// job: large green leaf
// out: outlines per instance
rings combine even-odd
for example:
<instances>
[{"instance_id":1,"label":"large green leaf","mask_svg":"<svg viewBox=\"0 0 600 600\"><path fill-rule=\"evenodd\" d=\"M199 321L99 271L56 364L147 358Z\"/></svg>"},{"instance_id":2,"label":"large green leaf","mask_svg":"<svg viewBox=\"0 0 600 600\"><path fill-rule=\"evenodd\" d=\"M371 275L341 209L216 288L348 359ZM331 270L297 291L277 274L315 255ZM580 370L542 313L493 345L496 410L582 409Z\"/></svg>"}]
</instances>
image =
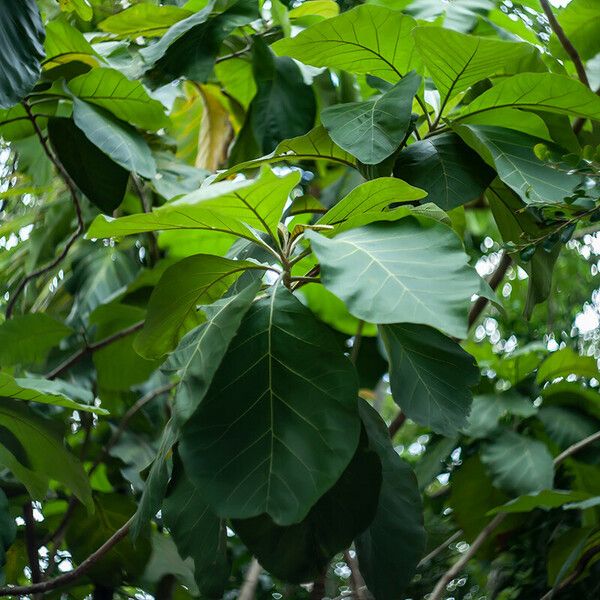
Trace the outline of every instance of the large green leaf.
<instances>
[{"instance_id":1,"label":"large green leaf","mask_svg":"<svg viewBox=\"0 0 600 600\"><path fill-rule=\"evenodd\" d=\"M79 188L101 211L110 214L121 204L125 195L129 178L129 171L114 161L97 146L91 142L81 129L70 119L62 118L51 118L48 123L48 133L51 144L64 167ZM102 177L97 176L102 172Z\"/></svg>"},{"instance_id":2,"label":"large green leaf","mask_svg":"<svg viewBox=\"0 0 600 600\"><path fill-rule=\"evenodd\" d=\"M561 507L568 503L579 502L590 498L590 494L581 491L565 490L548 489L517 497L507 503L497 507L487 513L491 515L501 513L521 513L530 512L536 509L548 510Z\"/></svg>"},{"instance_id":3,"label":"large green leaf","mask_svg":"<svg viewBox=\"0 0 600 600\"><path fill-rule=\"evenodd\" d=\"M453 132L448 132L413 143L399 153L394 166L394 175L427 192L427 199L446 211L474 200L480 196L491 182L494 176L493 170Z\"/></svg>"},{"instance_id":4,"label":"large green leaf","mask_svg":"<svg viewBox=\"0 0 600 600\"><path fill-rule=\"evenodd\" d=\"M400 9L406 9L407 13L420 20L442 22L445 28L466 32L470 32L479 18L495 6L494 0L452 0L452 2L441 2L437 0L391 0ZM370 0L384 5L389 4L389 0Z\"/></svg>"},{"instance_id":5,"label":"large green leaf","mask_svg":"<svg viewBox=\"0 0 600 600\"><path fill-rule=\"evenodd\" d=\"M544 361L539 368L535 379L539 383L552 380L560 377L564 378L572 374L589 378L598 378L599 376L597 361L593 357L580 355L572 349L567 347L551 354Z\"/></svg>"},{"instance_id":6,"label":"large green leaf","mask_svg":"<svg viewBox=\"0 0 600 600\"><path fill-rule=\"evenodd\" d=\"M39 11L35 0L22 0L18 2L11 0L0 0L0 54L2 58L0 69L0 108L7 108L19 102L33 88L39 77L41 69L40 64L45 55L43 48L45 34Z\"/></svg>"},{"instance_id":7,"label":"large green leaf","mask_svg":"<svg viewBox=\"0 0 600 600\"><path fill-rule=\"evenodd\" d=\"M266 513L280 526L302 521L314 504L337 480L352 458L358 442L360 426L357 410L357 379L352 366L329 331L317 322L311 313L281 285L277 285L270 296L254 303L246 315L202 403L183 429L180 450L186 471L192 480L202 489L207 501L220 517L247 518Z\"/></svg>"},{"instance_id":8,"label":"large green leaf","mask_svg":"<svg viewBox=\"0 0 600 600\"><path fill-rule=\"evenodd\" d=\"M109 413L105 410L93 405L93 394L64 382L31 377L27 378L15 378L6 373L0 373L0 397L59 406L73 410L88 412L104 415ZM85 402L76 402L69 396L80 397Z\"/></svg>"},{"instance_id":9,"label":"large green leaf","mask_svg":"<svg viewBox=\"0 0 600 600\"><path fill-rule=\"evenodd\" d=\"M407 416L418 423L446 436L454 435L466 422L470 410L472 397L470 388L479 381L479 370L473 357L462 349L459 344L432 328L421 325L381 325L380 331L390 361L390 380L393 398Z\"/></svg>"},{"instance_id":10,"label":"large green leaf","mask_svg":"<svg viewBox=\"0 0 600 600\"><path fill-rule=\"evenodd\" d=\"M277 41L272 47L276 54L290 56L309 65L343 69L352 73L373 75L389 81L395 82L413 68L419 68L420 62L415 52L411 32L416 24L414 18L382 7L365 5L359 6L336 17L323 21L308 28L293 38L287 38Z\"/></svg>"},{"instance_id":11,"label":"large green leaf","mask_svg":"<svg viewBox=\"0 0 600 600\"><path fill-rule=\"evenodd\" d=\"M378 223L344 232L330 240L313 232L308 232L307 236L321 264L322 279L325 286L345 302L353 315L368 322L379 323L413 323L431 325L459 338L467 337L467 314L471 298L480 288L480 278L470 266L459 239L449 227L425 218L406 217L395 223Z\"/></svg>"},{"instance_id":12,"label":"large green leaf","mask_svg":"<svg viewBox=\"0 0 600 600\"><path fill-rule=\"evenodd\" d=\"M200 229L228 233L256 241L256 237L250 228L262 231L270 235L274 244L278 238L276 230L289 194L299 181L300 175L297 171L279 178L267 167L256 180L249 180L221 182L203 187L199 190L154 210L150 213L142 213L116 219L100 216L93 222L87 233L87 238L114 237L135 234L150 231L177 229Z\"/></svg>"},{"instance_id":13,"label":"large green leaf","mask_svg":"<svg viewBox=\"0 0 600 600\"><path fill-rule=\"evenodd\" d=\"M574 189L584 181L581 175L573 174L570 166L559 162L555 167L543 162L535 155L534 147L541 142L560 156L561 150L550 143L510 129L489 126L463 125L456 129L457 133L491 166L496 170L500 179L520 196L525 204L542 204L561 203L574 194Z\"/></svg>"},{"instance_id":14,"label":"large green leaf","mask_svg":"<svg viewBox=\"0 0 600 600\"><path fill-rule=\"evenodd\" d=\"M539 52L532 44L503 41L464 34L439 27L417 27L413 33L417 50L421 56L440 94L442 107L456 94L467 89L479 81L497 75L507 75L526 70L533 70L534 58L538 58Z\"/></svg>"},{"instance_id":15,"label":"large green leaf","mask_svg":"<svg viewBox=\"0 0 600 600\"><path fill-rule=\"evenodd\" d=\"M423 525L422 506L416 478L410 466L399 457L392 445L385 424L375 410L362 400L359 405L362 420L367 431L371 447L377 452L382 464L382 484L376 515L368 529L355 540L360 570L369 589L378 600L393 600L402 597L402 593L412 579L425 549L426 534Z\"/></svg>"},{"instance_id":16,"label":"large green leaf","mask_svg":"<svg viewBox=\"0 0 600 600\"><path fill-rule=\"evenodd\" d=\"M539 111L546 111L596 120L600 120L600 97L580 82L570 77L553 73L522 73L505 79L482 94L464 108L454 119L460 120L468 116L499 108L514 107Z\"/></svg>"},{"instance_id":17,"label":"large green leaf","mask_svg":"<svg viewBox=\"0 0 600 600\"><path fill-rule=\"evenodd\" d=\"M253 45L253 68L257 91L250 108L252 128L257 142L262 153L274 151L282 141L306 134L314 125L316 110L316 103L313 88L305 83L299 67L293 60L287 57L276 57L261 38L256 38Z\"/></svg>"},{"instance_id":18,"label":"large green leaf","mask_svg":"<svg viewBox=\"0 0 600 600\"><path fill-rule=\"evenodd\" d=\"M481 451L481 459L491 475L496 486L510 493L521 495L551 488L553 484L553 461L546 445L538 441L510 430L506 429L484 445Z\"/></svg>"},{"instance_id":19,"label":"large green leaf","mask_svg":"<svg viewBox=\"0 0 600 600\"><path fill-rule=\"evenodd\" d=\"M202 595L211 598L222 597L230 568L227 556L227 535L224 521L215 515L202 496L202 491L198 489L185 473L177 460L170 492L163 502L162 511L163 519L170 531L182 558L191 557L194 563L194 578Z\"/></svg>"},{"instance_id":20,"label":"large green leaf","mask_svg":"<svg viewBox=\"0 0 600 600\"><path fill-rule=\"evenodd\" d=\"M208 306L202 306L207 321L191 331L183 337L175 351L171 353L161 370L180 373L173 411L179 425L183 425L192 415L202 401L223 358L245 314L248 310L260 286L260 281L256 281L238 293L223 298Z\"/></svg>"},{"instance_id":21,"label":"large green leaf","mask_svg":"<svg viewBox=\"0 0 600 600\"><path fill-rule=\"evenodd\" d=\"M132 171L150 179L156 175L156 166L149 147L143 137L129 125L116 119L109 113L102 109L74 98L73 105L73 118L77 126L91 142L118 164L128 171Z\"/></svg>"},{"instance_id":22,"label":"large green leaf","mask_svg":"<svg viewBox=\"0 0 600 600\"><path fill-rule=\"evenodd\" d=\"M9 510L9 504L4 492L0 488L0 584L4 584L4 577L3 568L6 563L6 552L15 540L17 529L15 521Z\"/></svg>"},{"instance_id":23,"label":"large green leaf","mask_svg":"<svg viewBox=\"0 0 600 600\"><path fill-rule=\"evenodd\" d=\"M270 517L263 515L250 519L233 521L232 525L243 542L266 570L283 580L298 583L315 579L337 553L349 547L355 537L363 532L372 522L377 508L382 482L381 474L382 466L378 455L369 446L367 437L364 432L353 458L334 486L317 501L303 521L286 527L276 525Z\"/></svg>"},{"instance_id":24,"label":"large green leaf","mask_svg":"<svg viewBox=\"0 0 600 600\"><path fill-rule=\"evenodd\" d=\"M191 12L175 6L157 6L146 3L138 3L105 19L98 24L100 30L113 34L118 37L135 37L142 36L147 38L156 37L161 37L172 25L192 15Z\"/></svg>"},{"instance_id":25,"label":"large green leaf","mask_svg":"<svg viewBox=\"0 0 600 600\"><path fill-rule=\"evenodd\" d=\"M0 367L6 367L16 365L27 365L37 363L43 360L51 349L72 332L72 329L48 314L39 312L16 316L0 325Z\"/></svg>"},{"instance_id":26,"label":"large green leaf","mask_svg":"<svg viewBox=\"0 0 600 600\"><path fill-rule=\"evenodd\" d=\"M137 337L135 343L135 349L146 358L159 357L173 349L185 333L194 326L198 325L204 318L198 310L198 306L210 304L222 297L229 287L248 269L266 269L253 262L229 259L212 255L200 254L186 258L169 267L164 273L153 291L148 304L148 311L143 329Z\"/></svg>"},{"instance_id":27,"label":"large green leaf","mask_svg":"<svg viewBox=\"0 0 600 600\"><path fill-rule=\"evenodd\" d=\"M377 220L377 216L391 205L404 202L409 202L422 199L426 194L422 190L415 188L398 178L382 177L363 183L355 188L346 196L331 208L324 216L319 219L318 224L323 225L330 225L334 227L336 232L341 232L347 228L348 221L352 222L354 216L364 220L367 215L373 215L373 220Z\"/></svg>"},{"instance_id":28,"label":"large green leaf","mask_svg":"<svg viewBox=\"0 0 600 600\"><path fill-rule=\"evenodd\" d=\"M394 153L405 138L411 124L413 99L421 84L421 77L412 71L388 91L375 98L363 101L334 105L321 111L321 120L333 141L339 146L357 158L360 162L371 165L380 163Z\"/></svg>"},{"instance_id":29,"label":"large green leaf","mask_svg":"<svg viewBox=\"0 0 600 600\"><path fill-rule=\"evenodd\" d=\"M559 13L558 20L566 36L578 51L582 59L587 60L600 53L600 6L596 0L573 0ZM569 58L558 38L553 36L550 41L551 51L563 59Z\"/></svg>"},{"instance_id":30,"label":"large green leaf","mask_svg":"<svg viewBox=\"0 0 600 600\"><path fill-rule=\"evenodd\" d=\"M70 91L83 101L102 107L112 113L115 117L132 125L151 131L155 131L169 125L169 120L165 115L163 105L149 96L140 82L127 79L124 75L115 69L103 68L97 68L71 80L68 85Z\"/></svg>"},{"instance_id":31,"label":"large green leaf","mask_svg":"<svg viewBox=\"0 0 600 600\"><path fill-rule=\"evenodd\" d=\"M30 494L34 499L42 499L46 492L50 479L58 481L68 487L89 509L92 504L90 484L81 464L77 459L64 445L62 432L58 432L51 421L36 414L26 407L12 400L0 399L0 463L6 467L27 487Z\"/></svg>"}]
</instances>

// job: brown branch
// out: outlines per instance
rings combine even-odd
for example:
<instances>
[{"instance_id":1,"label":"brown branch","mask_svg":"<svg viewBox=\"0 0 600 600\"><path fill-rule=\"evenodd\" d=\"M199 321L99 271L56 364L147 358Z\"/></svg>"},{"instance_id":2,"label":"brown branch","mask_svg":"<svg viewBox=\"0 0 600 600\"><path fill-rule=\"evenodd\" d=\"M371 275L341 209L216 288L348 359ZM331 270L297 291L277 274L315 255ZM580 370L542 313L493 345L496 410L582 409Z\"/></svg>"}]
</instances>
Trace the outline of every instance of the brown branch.
<instances>
[{"instance_id":1,"label":"brown branch","mask_svg":"<svg viewBox=\"0 0 600 600\"><path fill-rule=\"evenodd\" d=\"M237 600L254 600L262 568L256 558L253 558L247 571Z\"/></svg>"},{"instance_id":2,"label":"brown branch","mask_svg":"<svg viewBox=\"0 0 600 600\"><path fill-rule=\"evenodd\" d=\"M450 544L457 540L464 532L460 529L459 529L441 544L432 551L427 555L418 563L417 568L419 569L425 566L432 560L442 552L448 548Z\"/></svg>"},{"instance_id":3,"label":"brown branch","mask_svg":"<svg viewBox=\"0 0 600 600\"><path fill-rule=\"evenodd\" d=\"M600 441L600 431L595 433L572 445L565 450L557 456L554 460L554 466L558 466L565 460L581 450L597 441Z\"/></svg>"},{"instance_id":4,"label":"brown branch","mask_svg":"<svg viewBox=\"0 0 600 600\"><path fill-rule=\"evenodd\" d=\"M349 551L344 551L344 559L351 571L351 580L353 595L357 600L367 600L370 596L366 585L359 568L358 562L355 558L351 556Z\"/></svg>"},{"instance_id":5,"label":"brown branch","mask_svg":"<svg viewBox=\"0 0 600 600\"><path fill-rule=\"evenodd\" d=\"M134 333L143 327L145 322L141 321L104 339L92 344L88 344L68 358L62 363L46 375L46 379L53 379L61 375L68 370L88 354L91 354L117 341Z\"/></svg>"},{"instance_id":6,"label":"brown branch","mask_svg":"<svg viewBox=\"0 0 600 600\"><path fill-rule=\"evenodd\" d=\"M115 546L126 537L130 529L133 519L133 517L118 530L101 546L75 569L69 572L47 581L25 586L9 586L0 588L0 596L21 596L40 593L44 593L69 585L86 573Z\"/></svg>"},{"instance_id":7,"label":"brown branch","mask_svg":"<svg viewBox=\"0 0 600 600\"><path fill-rule=\"evenodd\" d=\"M401 410L389 425L388 430L389 435L393 440L393 438L403 425L406 420L406 416Z\"/></svg>"},{"instance_id":8,"label":"brown branch","mask_svg":"<svg viewBox=\"0 0 600 600\"><path fill-rule=\"evenodd\" d=\"M564 49L574 64L578 76L581 82L589 88L589 83L583 62L576 49L565 33L553 12L548 0L540 0L541 6L549 22L549 24L552 30L556 35Z\"/></svg>"},{"instance_id":9,"label":"brown branch","mask_svg":"<svg viewBox=\"0 0 600 600\"><path fill-rule=\"evenodd\" d=\"M70 249L76 241L82 234L84 230L84 225L82 213L77 193L77 186L60 161L51 150L47 140L37 123L36 117L25 100L22 104L46 155L55 167L66 184L71 196L77 217L77 227L65 244L64 248L56 258L48 264L30 273L21 280L8 302L5 314L7 320L11 318L17 300L29 282L46 273L52 270L65 259Z\"/></svg>"},{"instance_id":10,"label":"brown branch","mask_svg":"<svg viewBox=\"0 0 600 600\"><path fill-rule=\"evenodd\" d=\"M35 532L35 519L34 519L32 503L29 501L24 504L23 511L23 516L25 523L25 537L28 560L31 571L31 576L32 582L37 583L41 582L42 578Z\"/></svg>"}]
</instances>

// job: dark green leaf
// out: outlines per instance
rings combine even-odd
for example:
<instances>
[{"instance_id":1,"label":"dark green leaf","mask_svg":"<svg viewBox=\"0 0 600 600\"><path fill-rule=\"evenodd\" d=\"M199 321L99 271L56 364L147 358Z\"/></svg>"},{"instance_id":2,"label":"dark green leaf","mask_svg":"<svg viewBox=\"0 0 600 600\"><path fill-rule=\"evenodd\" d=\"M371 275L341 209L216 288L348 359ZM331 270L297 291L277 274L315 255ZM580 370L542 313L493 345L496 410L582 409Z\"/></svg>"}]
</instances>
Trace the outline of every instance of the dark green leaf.
<instances>
[{"instance_id":1,"label":"dark green leaf","mask_svg":"<svg viewBox=\"0 0 600 600\"><path fill-rule=\"evenodd\" d=\"M4 492L0 488L0 584L4 584L4 577L3 568L6 562L6 552L15 540L17 529L15 521L9 510L9 504Z\"/></svg>"},{"instance_id":2,"label":"dark green leaf","mask_svg":"<svg viewBox=\"0 0 600 600\"><path fill-rule=\"evenodd\" d=\"M583 501L590 498L590 494L578 491L564 490L548 489L534 493L521 496L510 501L489 511L487 515L492 515L500 513L523 513L530 512L536 509L548 510L561 507L566 504L576 502Z\"/></svg>"}]
</instances>

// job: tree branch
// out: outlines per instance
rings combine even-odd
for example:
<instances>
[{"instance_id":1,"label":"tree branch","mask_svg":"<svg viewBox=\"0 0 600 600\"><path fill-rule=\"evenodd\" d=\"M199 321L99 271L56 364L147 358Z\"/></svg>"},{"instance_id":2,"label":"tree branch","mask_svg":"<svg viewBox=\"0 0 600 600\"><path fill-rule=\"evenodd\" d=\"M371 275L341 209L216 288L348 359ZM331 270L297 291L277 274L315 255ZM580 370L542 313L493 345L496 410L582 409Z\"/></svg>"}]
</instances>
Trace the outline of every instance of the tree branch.
<instances>
[{"instance_id":1,"label":"tree branch","mask_svg":"<svg viewBox=\"0 0 600 600\"><path fill-rule=\"evenodd\" d=\"M247 571L237 600L254 600L262 568L256 558L253 558Z\"/></svg>"},{"instance_id":2,"label":"tree branch","mask_svg":"<svg viewBox=\"0 0 600 600\"><path fill-rule=\"evenodd\" d=\"M432 560L442 552L447 549L449 545L458 539L464 532L460 529L459 529L441 544L432 551L422 559L418 564L417 569L422 568L428 564Z\"/></svg>"},{"instance_id":3,"label":"tree branch","mask_svg":"<svg viewBox=\"0 0 600 600\"><path fill-rule=\"evenodd\" d=\"M549 22L549 24L552 30L556 35L564 49L574 64L578 76L581 82L589 88L589 83L584 65L578 52L565 33L553 12L548 0L540 0L541 6Z\"/></svg>"},{"instance_id":4,"label":"tree branch","mask_svg":"<svg viewBox=\"0 0 600 600\"><path fill-rule=\"evenodd\" d=\"M391 438L393 438L403 425L406 420L406 416L401 410L390 424L388 428L388 432Z\"/></svg>"},{"instance_id":5,"label":"tree branch","mask_svg":"<svg viewBox=\"0 0 600 600\"><path fill-rule=\"evenodd\" d=\"M11 318L17 300L29 282L46 273L52 270L65 259L70 249L84 231L84 225L81 208L77 193L77 186L64 167L58 158L50 149L46 138L37 124L36 117L25 100L22 104L32 125L36 135L39 139L45 154L55 167L66 184L71 196L75 210L77 219L77 227L66 243L63 249L57 257L48 264L32 272L21 280L8 302L5 314L7 320Z\"/></svg>"},{"instance_id":6,"label":"tree branch","mask_svg":"<svg viewBox=\"0 0 600 600\"><path fill-rule=\"evenodd\" d=\"M67 585L73 582L86 573L104 556L115 546L126 537L133 521L133 517L118 530L101 546L75 569L69 572L50 580L26 586L10 586L0 588L0 596L21 596L39 593L45 593Z\"/></svg>"},{"instance_id":7,"label":"tree branch","mask_svg":"<svg viewBox=\"0 0 600 600\"><path fill-rule=\"evenodd\" d=\"M145 321L141 321L129 327L93 344L88 344L68 358L62 363L46 375L46 379L53 379L61 375L89 353L91 354L117 341L134 333L143 327Z\"/></svg>"},{"instance_id":8,"label":"tree branch","mask_svg":"<svg viewBox=\"0 0 600 600\"><path fill-rule=\"evenodd\" d=\"M24 505L23 510L23 516L25 523L25 537L28 560L31 571L31 576L32 582L36 583L41 582L42 578L39 559L38 550L35 533L35 521L33 513L33 508L31 502L27 501Z\"/></svg>"},{"instance_id":9,"label":"tree branch","mask_svg":"<svg viewBox=\"0 0 600 600\"><path fill-rule=\"evenodd\" d=\"M595 433L572 445L565 450L557 456L554 460L554 465L555 467L561 464L565 460L581 450L597 441L600 441L600 431Z\"/></svg>"}]
</instances>

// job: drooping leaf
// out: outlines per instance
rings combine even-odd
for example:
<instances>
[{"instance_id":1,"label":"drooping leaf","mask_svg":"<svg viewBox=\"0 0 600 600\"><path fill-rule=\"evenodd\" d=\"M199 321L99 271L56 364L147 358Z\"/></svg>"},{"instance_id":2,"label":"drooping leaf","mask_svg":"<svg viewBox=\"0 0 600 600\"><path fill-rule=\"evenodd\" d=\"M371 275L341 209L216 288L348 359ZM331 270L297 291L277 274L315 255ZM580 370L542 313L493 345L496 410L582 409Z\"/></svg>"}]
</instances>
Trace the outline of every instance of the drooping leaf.
<instances>
[{"instance_id":1,"label":"drooping leaf","mask_svg":"<svg viewBox=\"0 0 600 600\"><path fill-rule=\"evenodd\" d=\"M352 366L326 328L319 324L308 310L279 284L268 297L254 303L246 315L202 403L183 429L179 450L188 476L202 489L207 501L220 517L249 518L266 512L280 526L302 521L317 500L339 477L349 462L357 446L360 426L356 405L357 383Z\"/></svg>"},{"instance_id":2,"label":"drooping leaf","mask_svg":"<svg viewBox=\"0 0 600 600\"><path fill-rule=\"evenodd\" d=\"M380 495L382 466L379 456L369 446L367 436L363 433L354 457L331 489L324 494L300 523L286 526L277 526L267 514L244 520L234 520L232 524L236 532L247 547L257 558L262 566L274 575L287 581L299 583L316 578L335 555L350 546L354 538L365 530L373 522ZM360 486L355 485L357 481L361 482Z\"/></svg>"},{"instance_id":3,"label":"drooping leaf","mask_svg":"<svg viewBox=\"0 0 600 600\"><path fill-rule=\"evenodd\" d=\"M164 112L164 108L160 102L151 98L140 82L127 79L124 75L115 69L103 68L96 68L71 80L68 84L70 91L83 101L96 105L112 113L116 118L137 127L150 131L156 131L161 128L168 126L169 121Z\"/></svg>"},{"instance_id":4,"label":"drooping leaf","mask_svg":"<svg viewBox=\"0 0 600 600\"><path fill-rule=\"evenodd\" d=\"M382 485L375 517L365 532L358 536L355 541L360 569L368 588L378 600L392 600L400 597L403 591L411 581L425 549L426 534L423 525L421 500L415 476L410 466L400 458L392 446L385 424L375 410L362 400L359 406L362 421L367 431L371 448L378 454L382 465Z\"/></svg>"},{"instance_id":5,"label":"drooping leaf","mask_svg":"<svg viewBox=\"0 0 600 600\"><path fill-rule=\"evenodd\" d=\"M466 337L466 319L471 296L479 290L480 278L467 263L467 258L457 237L449 227L428 219L406 217L395 223L378 223L344 232L330 240L313 232L308 232L307 236L321 264L322 279L325 286L345 302L353 315L368 322L379 323L413 323L429 325L440 329L451 335L462 338ZM423 260L426 249L428 258Z\"/></svg>"},{"instance_id":6,"label":"drooping leaf","mask_svg":"<svg viewBox=\"0 0 600 600\"><path fill-rule=\"evenodd\" d=\"M454 132L446 132L414 143L400 152L394 165L394 175L427 192L427 199L446 211L479 198L494 178L494 171L489 167Z\"/></svg>"},{"instance_id":7,"label":"drooping leaf","mask_svg":"<svg viewBox=\"0 0 600 600\"><path fill-rule=\"evenodd\" d=\"M17 2L10 0L1 0L0 5L0 54L2 58L2 63L0 67L0 108L8 108L16 104L27 94L32 90L40 75L41 68L40 64L45 55L43 47L45 35L43 24L35 0L24 0Z\"/></svg>"},{"instance_id":8,"label":"drooping leaf","mask_svg":"<svg viewBox=\"0 0 600 600\"><path fill-rule=\"evenodd\" d=\"M550 149L561 155L560 149L550 143L513 130L493 126L463 125L456 129L457 133L491 166L496 170L500 179L520 196L525 204L542 204L561 203L574 194L575 188L583 182L582 175L572 173L570 166L559 162L555 167L540 160L533 151L536 144L543 143Z\"/></svg>"},{"instance_id":9,"label":"drooping leaf","mask_svg":"<svg viewBox=\"0 0 600 600\"><path fill-rule=\"evenodd\" d=\"M51 349L57 345L64 338L72 333L72 329L48 314L39 312L16 316L0 325L0 367L6 367L16 365L26 365L38 363L43 360Z\"/></svg>"},{"instance_id":10,"label":"drooping leaf","mask_svg":"<svg viewBox=\"0 0 600 600\"><path fill-rule=\"evenodd\" d=\"M56 431L51 421L40 416L29 410L21 403L6 399L0 399L0 463L9 469L27 488L33 499L42 499L46 493L50 478L58 481L71 490L84 505L91 509L92 501L90 485L82 465L76 457L65 447L61 433Z\"/></svg>"},{"instance_id":11,"label":"drooping leaf","mask_svg":"<svg viewBox=\"0 0 600 600\"><path fill-rule=\"evenodd\" d=\"M362 221L369 215L373 216L373 221L378 220L377 216L387 208L394 204L422 199L426 194L421 190L416 188L397 178L383 177L369 181L358 186L331 208L319 219L318 224L334 226L336 234L348 228L348 221L352 222L356 217Z\"/></svg>"},{"instance_id":12,"label":"drooping leaf","mask_svg":"<svg viewBox=\"0 0 600 600\"><path fill-rule=\"evenodd\" d=\"M198 306L210 304L220 298L242 273L250 269L265 269L255 263L247 261L238 261L212 255L201 254L189 257L171 266L165 271L150 297L147 315L143 329L137 337L135 343L135 349L146 358L159 357L173 349L186 331L199 324L204 318L198 312Z\"/></svg>"},{"instance_id":13,"label":"drooping leaf","mask_svg":"<svg viewBox=\"0 0 600 600\"><path fill-rule=\"evenodd\" d=\"M460 345L433 328L421 325L397 324L380 326L380 333L386 348L390 365L390 383L394 400L408 417L420 424L428 427L445 436L452 436L465 424L471 407L472 394L470 388L479 381L479 370L473 357L463 350Z\"/></svg>"},{"instance_id":14,"label":"drooping leaf","mask_svg":"<svg viewBox=\"0 0 600 600\"><path fill-rule=\"evenodd\" d=\"M412 70L398 83L388 91L373 99L331 106L321 112L321 120L333 141L364 164L372 165L381 163L397 150L407 134L411 121L413 99L421 84L422 78Z\"/></svg>"},{"instance_id":15,"label":"drooping leaf","mask_svg":"<svg viewBox=\"0 0 600 600\"><path fill-rule=\"evenodd\" d=\"M417 51L421 56L440 94L442 107L455 95L467 89L479 81L497 75L510 75L523 70L531 70L539 53L535 46L526 43L512 42L479 37L439 27L417 27L413 33Z\"/></svg>"},{"instance_id":16,"label":"drooping leaf","mask_svg":"<svg viewBox=\"0 0 600 600\"><path fill-rule=\"evenodd\" d=\"M194 163L195 167L215 171L225 160L230 139L231 131L231 126L229 118L229 113L221 101L223 97L219 89L214 86L204 85L199 85L198 90L202 105L202 113L198 138L198 151Z\"/></svg>"},{"instance_id":17,"label":"drooping leaf","mask_svg":"<svg viewBox=\"0 0 600 600\"><path fill-rule=\"evenodd\" d=\"M257 241L249 227L269 234L274 243L278 239L276 230L289 194L298 182L301 174L294 172L278 178L270 169L265 169L256 180L228 181L209 185L154 210L150 213L142 213L116 219L100 216L91 225L87 234L87 238L114 237L151 231L177 229L202 229L210 231L223 232Z\"/></svg>"},{"instance_id":18,"label":"drooping leaf","mask_svg":"<svg viewBox=\"0 0 600 600\"><path fill-rule=\"evenodd\" d=\"M149 147L141 135L129 125L116 119L103 109L96 107L74 98L73 105L73 117L76 125L90 141L115 162L128 171L132 171L150 179L156 175L156 166Z\"/></svg>"},{"instance_id":19,"label":"drooping leaf","mask_svg":"<svg viewBox=\"0 0 600 600\"><path fill-rule=\"evenodd\" d=\"M175 6L167 5L157 6L146 3L137 3L122 11L108 17L98 24L100 30L120 37L135 37L142 36L148 38L161 37L172 25L192 15L191 12Z\"/></svg>"},{"instance_id":20,"label":"drooping leaf","mask_svg":"<svg viewBox=\"0 0 600 600\"><path fill-rule=\"evenodd\" d=\"M250 106L252 130L261 152L268 153L276 149L279 144L285 140L306 134L314 125L316 110L316 103L312 87L304 82L300 69L292 59L287 57L276 57L271 50L261 38L256 38L253 45L253 70L257 88L257 92Z\"/></svg>"},{"instance_id":21,"label":"drooping leaf","mask_svg":"<svg viewBox=\"0 0 600 600\"><path fill-rule=\"evenodd\" d=\"M549 355L540 366L536 376L536 381L540 383L562 377L566 377L572 374L589 378L597 378L599 374L596 360L590 356L582 356L570 348L567 347Z\"/></svg>"},{"instance_id":22,"label":"drooping leaf","mask_svg":"<svg viewBox=\"0 0 600 600\"><path fill-rule=\"evenodd\" d=\"M387 81L396 82L410 70L419 67L420 62L415 52L411 33L416 24L413 18L380 6L363 5L311 26L293 38L284 38L271 46L278 55L291 57L313 66L343 69L352 73L374 75Z\"/></svg>"},{"instance_id":23,"label":"drooping leaf","mask_svg":"<svg viewBox=\"0 0 600 600\"><path fill-rule=\"evenodd\" d=\"M176 349L169 357L162 369L169 372L179 371L179 380L173 410L175 418L181 427L193 414L202 401L223 358L244 316L248 310L260 286L260 281L257 281L236 294L228 296L201 308L206 316L206 322L194 329L184 336Z\"/></svg>"},{"instance_id":24,"label":"drooping leaf","mask_svg":"<svg viewBox=\"0 0 600 600\"><path fill-rule=\"evenodd\" d=\"M0 397L59 406L73 410L96 413L102 415L107 414L107 410L94 406L92 394L63 382L31 377L25 378L15 378L6 373L0 373ZM77 402L70 397L73 393L86 402Z\"/></svg>"},{"instance_id":25,"label":"drooping leaf","mask_svg":"<svg viewBox=\"0 0 600 600\"><path fill-rule=\"evenodd\" d=\"M457 117L458 120L468 116L477 114L493 109L507 107L515 107L532 110L552 112L596 120L600 120L600 98L580 82L570 77L553 73L521 73L513 76L502 81L479 96L462 110Z\"/></svg>"},{"instance_id":26,"label":"drooping leaf","mask_svg":"<svg viewBox=\"0 0 600 600\"><path fill-rule=\"evenodd\" d=\"M125 195L129 178L129 172L97 147L71 119L61 118L51 118L48 123L48 133L51 144L64 167L80 189L101 211L110 214L121 204ZM98 177L98 173L102 173L103 177Z\"/></svg>"},{"instance_id":27,"label":"drooping leaf","mask_svg":"<svg viewBox=\"0 0 600 600\"><path fill-rule=\"evenodd\" d=\"M545 444L526 436L507 429L485 444L481 451L481 459L498 487L510 493L520 495L535 492L553 487L553 466L552 457Z\"/></svg>"},{"instance_id":28,"label":"drooping leaf","mask_svg":"<svg viewBox=\"0 0 600 600\"><path fill-rule=\"evenodd\" d=\"M173 537L182 558L191 557L194 563L194 577L201 594L211 598L222 597L230 568L227 556L227 535L224 521L217 516L203 499L201 489L197 488L185 473L178 460L177 467L174 471L172 487L163 504L162 510L163 518Z\"/></svg>"},{"instance_id":29,"label":"drooping leaf","mask_svg":"<svg viewBox=\"0 0 600 600\"><path fill-rule=\"evenodd\" d=\"M581 491L567 490L548 489L521 496L510 501L489 511L488 514L491 515L502 513L523 513L530 512L536 509L550 510L564 506L565 504L582 501L590 498L590 494Z\"/></svg>"}]
</instances>

